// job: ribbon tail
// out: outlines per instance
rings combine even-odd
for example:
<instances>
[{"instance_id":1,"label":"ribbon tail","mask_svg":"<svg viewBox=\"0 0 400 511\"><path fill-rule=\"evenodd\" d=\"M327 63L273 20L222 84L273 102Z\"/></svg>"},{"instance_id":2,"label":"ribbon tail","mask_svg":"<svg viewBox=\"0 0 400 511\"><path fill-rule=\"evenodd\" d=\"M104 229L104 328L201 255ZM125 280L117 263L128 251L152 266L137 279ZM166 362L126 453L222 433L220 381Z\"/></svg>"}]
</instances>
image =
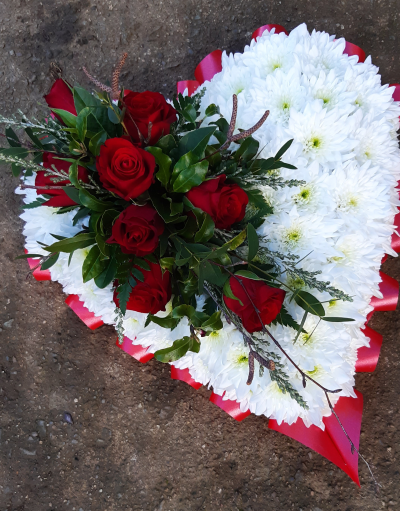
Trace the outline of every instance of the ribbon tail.
<instances>
[{"instance_id":1,"label":"ribbon tail","mask_svg":"<svg viewBox=\"0 0 400 511\"><path fill-rule=\"evenodd\" d=\"M186 369L179 369L172 365L171 366L171 378L177 380L179 380L185 382L195 389L199 389L202 385L201 383L194 380L190 374L189 369L185 368Z\"/></svg>"},{"instance_id":2,"label":"ribbon tail","mask_svg":"<svg viewBox=\"0 0 400 511\"><path fill-rule=\"evenodd\" d=\"M32 274L34 278L38 281L50 281L51 279L51 274L49 269L45 270L41 270L40 267L39 267L34 270ZM40 259L37 259L27 258L27 261L29 266L31 270L37 266L40 262ZM26 255L28 252L26 249L24 251Z\"/></svg>"},{"instance_id":3,"label":"ribbon tail","mask_svg":"<svg viewBox=\"0 0 400 511\"><path fill-rule=\"evenodd\" d=\"M91 330L95 330L104 324L101 318L96 317L94 313L89 311L85 306L83 301L81 301L78 295L69 295L65 301L65 302L77 315Z\"/></svg>"},{"instance_id":4,"label":"ribbon tail","mask_svg":"<svg viewBox=\"0 0 400 511\"><path fill-rule=\"evenodd\" d=\"M147 352L148 348L144 347L140 345L133 345L132 340L125 336L123 340L122 345L117 338L116 344L118 347L141 363L145 363L152 359L155 356L151 353Z\"/></svg>"},{"instance_id":5,"label":"ribbon tail","mask_svg":"<svg viewBox=\"0 0 400 511\"><path fill-rule=\"evenodd\" d=\"M254 39L255 40L260 36L266 31L270 32L273 29L275 29L275 34L278 34L282 32L288 35L288 33L284 27L280 25L276 24L267 24L261 27L260 27L254 31L251 38L252 40Z\"/></svg>"},{"instance_id":6,"label":"ribbon tail","mask_svg":"<svg viewBox=\"0 0 400 511\"><path fill-rule=\"evenodd\" d=\"M357 453L351 454L351 448L349 442L333 414L329 417L323 419L325 426L324 432L319 427L312 425L308 429L300 418L292 425L283 422L279 425L276 420L270 419L268 427L273 430L279 432L296 440L317 452L342 469L356 484L360 485L358 474L358 457ZM363 401L361 393L356 391L357 399L345 397L341 397L335 406L335 410L353 442L358 450L359 444Z\"/></svg>"},{"instance_id":7,"label":"ribbon tail","mask_svg":"<svg viewBox=\"0 0 400 511\"><path fill-rule=\"evenodd\" d=\"M229 400L224 400L223 397L216 394L213 391L209 399L209 400L224 411L237 421L241 421L249 415L251 414L250 410L243 412L240 409L239 403L235 401Z\"/></svg>"},{"instance_id":8,"label":"ribbon tail","mask_svg":"<svg viewBox=\"0 0 400 511\"><path fill-rule=\"evenodd\" d=\"M366 59L366 55L364 51L358 46L354 44L347 41L346 40L345 48L343 52L343 53L348 55L350 56L357 55L359 63L363 63Z\"/></svg>"},{"instance_id":9,"label":"ribbon tail","mask_svg":"<svg viewBox=\"0 0 400 511\"><path fill-rule=\"evenodd\" d=\"M222 51L218 49L219 50L215 50L209 54L199 63L194 72L197 82L201 85L206 81L210 81L214 76L222 70Z\"/></svg>"},{"instance_id":10,"label":"ribbon tail","mask_svg":"<svg viewBox=\"0 0 400 511\"><path fill-rule=\"evenodd\" d=\"M357 358L355 369L356 372L373 372L376 368L378 361L383 340L383 336L371 328L366 326L362 331L366 337L370 338L370 343L369 347L365 346L358 349Z\"/></svg>"},{"instance_id":11,"label":"ribbon tail","mask_svg":"<svg viewBox=\"0 0 400 511\"><path fill-rule=\"evenodd\" d=\"M392 311L396 310L397 305L398 301L399 289L399 285L398 281L384 273L380 271L381 282L379 285L380 292L381 292L383 296L382 300L376 297L372 297L370 305L375 309L368 314L367 318L368 322L373 313L379 311Z\"/></svg>"},{"instance_id":12,"label":"ribbon tail","mask_svg":"<svg viewBox=\"0 0 400 511\"><path fill-rule=\"evenodd\" d=\"M183 94L186 89L188 89L188 96L192 96L200 86L200 83L196 80L185 80L181 81L177 81L177 91L178 95L179 93Z\"/></svg>"}]
</instances>

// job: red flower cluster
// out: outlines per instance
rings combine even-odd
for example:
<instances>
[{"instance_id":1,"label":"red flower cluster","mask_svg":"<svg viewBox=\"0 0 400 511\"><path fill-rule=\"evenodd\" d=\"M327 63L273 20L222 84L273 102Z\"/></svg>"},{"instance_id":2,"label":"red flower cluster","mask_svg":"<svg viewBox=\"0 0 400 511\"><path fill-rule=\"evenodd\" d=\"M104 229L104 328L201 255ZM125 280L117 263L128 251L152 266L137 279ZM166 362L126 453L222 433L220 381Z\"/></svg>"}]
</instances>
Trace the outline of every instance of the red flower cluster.
<instances>
[{"instance_id":1,"label":"red flower cluster","mask_svg":"<svg viewBox=\"0 0 400 511\"><path fill-rule=\"evenodd\" d=\"M222 229L227 229L233 224L240 221L244 218L246 207L248 203L248 195L236 184L225 184L226 176L222 175L204 182L197 187L193 188L187 193L187 197L195 207L199 208L209 214L213 220L217 228Z\"/></svg>"},{"instance_id":2,"label":"red flower cluster","mask_svg":"<svg viewBox=\"0 0 400 511\"><path fill-rule=\"evenodd\" d=\"M131 205L122 212L116 220L112 228L112 236L106 241L111 244L116 243L121 246L121 251L126 254L133 254L140 257L152 253L156 248L159 241L159 236L164 232L164 224L161 218L155 210L150 205L146 204L143 206Z\"/></svg>"},{"instance_id":3,"label":"red flower cluster","mask_svg":"<svg viewBox=\"0 0 400 511\"><path fill-rule=\"evenodd\" d=\"M138 267L135 267L144 274L144 282L138 282L131 293L127 305L127 309L138 312L155 314L160 311L165 311L165 307L171 298L171 292L170 273L166 271L163 275L161 268L158 264L153 263L149 263L150 269L146 271ZM114 292L114 301L118 307L119 303L116 292Z\"/></svg>"},{"instance_id":4,"label":"red flower cluster","mask_svg":"<svg viewBox=\"0 0 400 511\"><path fill-rule=\"evenodd\" d=\"M149 145L154 145L161 137L170 133L170 126L176 119L176 110L167 102L162 94L148 91L140 93L131 91L125 91L125 95L123 101L127 111L124 121L130 136L135 142L140 143L140 139L139 132Z\"/></svg>"},{"instance_id":5,"label":"red flower cluster","mask_svg":"<svg viewBox=\"0 0 400 511\"><path fill-rule=\"evenodd\" d=\"M115 138L107 140L101 148L100 153L96 160L96 167L98 171L100 180L105 188L126 200L136 198L147 190L153 182L153 178L155 169L155 159L153 155L144 150L137 147L127 140L120 138Z\"/></svg>"},{"instance_id":6,"label":"red flower cluster","mask_svg":"<svg viewBox=\"0 0 400 511\"><path fill-rule=\"evenodd\" d=\"M250 333L262 330L262 325L255 309L254 306L258 309L260 317L264 325L268 325L276 318L280 311L286 294L284 290L277 288L270 287L262 281L237 276L237 278L231 277L229 283L233 293L239 300L237 300L223 296L226 306L241 318L244 328ZM241 280L244 287L237 281L237 279Z\"/></svg>"},{"instance_id":7,"label":"red flower cluster","mask_svg":"<svg viewBox=\"0 0 400 511\"><path fill-rule=\"evenodd\" d=\"M54 207L62 207L71 206L77 204L59 187L70 185L70 181L66 179L55 183L50 174L46 175L46 171L40 171L36 173L35 186L39 187L43 187L36 190L37 195L51 195L52 197L42 205ZM54 164L56 170L62 170L68 172L71 163L58 159L51 153L43 152L43 167L50 170ZM85 183L89 182L88 171L83 167L78 165L78 178Z\"/></svg>"}]
</instances>

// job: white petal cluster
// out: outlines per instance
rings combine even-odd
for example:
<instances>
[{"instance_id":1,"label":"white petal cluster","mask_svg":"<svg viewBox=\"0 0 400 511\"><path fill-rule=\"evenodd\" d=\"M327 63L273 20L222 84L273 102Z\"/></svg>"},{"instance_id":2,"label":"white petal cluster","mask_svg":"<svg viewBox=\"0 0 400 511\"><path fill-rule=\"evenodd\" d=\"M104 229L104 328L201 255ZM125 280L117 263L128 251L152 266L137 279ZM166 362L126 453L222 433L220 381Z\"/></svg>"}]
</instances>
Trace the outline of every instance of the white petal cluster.
<instances>
[{"instance_id":1,"label":"white petal cluster","mask_svg":"<svg viewBox=\"0 0 400 511\"><path fill-rule=\"evenodd\" d=\"M308 335L302 334L294 344L295 332L277 325L271 330L296 363L327 388L343 388L340 395L353 396L354 370L358 347L369 344L361 330L371 309L369 305L372 296L382 297L379 290L379 267L384 253L395 255L390 246L394 218L399 202L395 187L400 177L400 153L395 133L399 126L400 105L392 100L393 89L382 84L378 70L368 57L364 63L343 54L345 41L321 32L308 32L305 25L300 25L288 35L265 32L242 53L223 57L222 71L204 84L203 111L211 102L220 106L222 114L229 119L233 92L239 96L236 131L253 126L267 109L271 112L267 120L253 136L260 142L261 157L269 158L289 139L295 140L283 160L296 166L297 170L281 169L280 174L285 179L305 180L304 186L274 190L266 186L261 190L274 211L259 229L264 245L273 250L305 257L299 266L310 271L322 270L321 279L353 296L353 302L334 301L327 293L312 292L325 304L326 316L354 318L352 323L319 323L314 316L308 317L305 326ZM202 339L200 354L186 356L184 363L194 378L199 371L219 395L239 401L241 408L291 423L301 416L306 423L323 427L322 418L330 413L323 394L318 387L310 383L303 389L299 376L290 363L284 362L292 383L308 403L309 411L304 411L289 396L282 393L266 372L261 379L256 375L252 384L247 386L246 348L239 335L221 333ZM284 303L296 320L301 320L304 311L290 301L290 290ZM295 290L303 284L284 277L285 284ZM233 75L243 77L239 88L231 87Z\"/></svg>"},{"instance_id":2,"label":"white petal cluster","mask_svg":"<svg viewBox=\"0 0 400 511\"><path fill-rule=\"evenodd\" d=\"M400 155L396 135L399 125L400 105L392 100L392 88L382 85L378 69L368 57L364 63L344 54L345 41L323 32L308 32L306 25L300 25L287 36L283 33L266 32L245 48L243 54L223 55L221 72L202 86L206 88L201 107L201 119L208 105L217 104L224 118L231 119L233 93L238 96L238 112L235 133L253 126L267 109L271 113L263 126L252 135L260 142L261 157L269 158L289 139L295 140L283 160L296 166L296 170L280 169L281 178L303 180L306 184L292 188L263 188L262 192L274 211L259 229L263 244L271 249L304 257L299 266L310 271L322 271L321 278L353 297L353 302L334 301L328 293L311 292L325 305L326 316L354 318L352 323L319 322L316 317L309 315L304 327L307 332L294 341L296 332L289 327L272 326L271 331L295 362L319 383L330 389L342 388L342 393L331 396L334 404L340 395L354 396L354 371L358 348L369 343L361 330L371 309L369 304L372 296L382 297L379 290L379 267L384 253L395 255L389 244L399 201L395 187L400 177ZM323 428L322 418L330 414L323 392L310 382L304 390L299 374L283 356L281 360L292 384L307 402L309 409L304 411L288 394L282 393L267 371L261 376L256 361L254 381L248 386L248 349L244 344L242 335L231 325L225 323L222 330L203 337L199 353L190 353L173 364L178 368L187 368L195 380L212 387L215 393L239 402L241 409L291 424L301 417L307 426L314 424ZM108 323L114 323L114 308L111 285L100 291L93 282L82 283L82 265L89 248L77 251L68 263L68 255L62 255L51 269L52 278L60 282L67 293L78 294L88 308ZM27 250L32 253L45 253L38 242L54 243L53 234L72 236L81 229L81 224L72 226L73 212L58 215L56 208L41 207L23 212ZM136 344L144 346L151 352L170 346L175 340L189 334L188 322L184 318L172 332L152 323L145 327L146 315L128 311L123 323L126 335ZM284 304L296 321L301 321L304 312L292 300L289 290ZM304 283L283 276L284 282L291 290L304 288ZM25 201L30 202L36 197L28 189ZM171 302L165 311L157 314L162 317L171 310ZM204 119L204 124L215 121L219 116ZM271 343L270 350L278 354L278 349ZM200 297L197 304L200 310L204 299Z\"/></svg>"}]
</instances>

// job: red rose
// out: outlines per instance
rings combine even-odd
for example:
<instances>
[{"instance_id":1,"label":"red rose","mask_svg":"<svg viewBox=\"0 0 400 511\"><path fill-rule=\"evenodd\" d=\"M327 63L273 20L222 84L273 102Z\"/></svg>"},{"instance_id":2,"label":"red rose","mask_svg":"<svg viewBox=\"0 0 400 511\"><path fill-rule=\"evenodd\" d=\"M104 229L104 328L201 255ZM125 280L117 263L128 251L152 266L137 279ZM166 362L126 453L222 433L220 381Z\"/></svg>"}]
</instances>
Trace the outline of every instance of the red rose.
<instances>
[{"instance_id":1,"label":"red rose","mask_svg":"<svg viewBox=\"0 0 400 511\"><path fill-rule=\"evenodd\" d=\"M167 270L162 275L161 267L157 264L149 262L150 270L146 271L136 266L134 267L143 273L144 278L143 282L137 281L136 286L132 289L126 309L142 313L148 313L155 314L160 311L165 311L165 307L171 297L171 290L170 275ZM118 307L119 303L116 292L114 292L114 301Z\"/></svg>"},{"instance_id":2,"label":"red rose","mask_svg":"<svg viewBox=\"0 0 400 511\"><path fill-rule=\"evenodd\" d=\"M229 309L239 316L242 321L244 328L250 333L262 330L262 325L251 302L252 301L258 310L264 325L268 325L276 318L280 311L286 294L284 290L277 288L270 287L262 281L253 280L248 278L237 276L242 282L249 296L247 294L236 278L230 277L229 281L233 294L242 301L242 306L239 301L224 296L225 303Z\"/></svg>"},{"instance_id":3,"label":"red rose","mask_svg":"<svg viewBox=\"0 0 400 511\"><path fill-rule=\"evenodd\" d=\"M64 190L58 188L52 189L45 188L36 190L37 195L50 195L53 197L41 205L55 207L62 207L71 206L76 204L66 193ZM60 181L58 177L54 176L43 171L39 171L36 173L35 186L42 187L57 187L70 185L71 183L68 179ZM57 170L63 170L67 172L72 163L58 159L51 153L43 152L43 167L49 169L54 165ZM89 182L89 179L87 169L81 166L78 166L78 178L85 183Z\"/></svg>"},{"instance_id":4,"label":"red rose","mask_svg":"<svg viewBox=\"0 0 400 511\"><path fill-rule=\"evenodd\" d=\"M205 181L200 185L191 189L187 194L187 197L194 206L204 211L210 215L214 222L216 227L220 229L227 229L233 224L240 221L244 218L246 207L248 203L248 195L236 184L224 184L226 176L222 174L216 178Z\"/></svg>"},{"instance_id":5,"label":"red rose","mask_svg":"<svg viewBox=\"0 0 400 511\"><path fill-rule=\"evenodd\" d=\"M54 83L49 93L50 94L45 95L44 98L49 107L59 109L65 110L69 112L74 115L78 115L77 114L74 102L73 94L71 90L64 80L58 78ZM60 117L55 114L57 118L61 121Z\"/></svg>"},{"instance_id":6,"label":"red rose","mask_svg":"<svg viewBox=\"0 0 400 511\"><path fill-rule=\"evenodd\" d=\"M127 110L124 121L130 135L135 141L140 141L138 128L144 139L148 140L149 134L149 123L151 123L151 131L150 140L148 141L149 145L155 144L161 137L170 133L170 126L176 119L176 111L171 105L167 103L163 95L159 93L147 91L141 93L130 91L126 91L126 95L124 96L124 100Z\"/></svg>"},{"instance_id":7,"label":"red rose","mask_svg":"<svg viewBox=\"0 0 400 511\"><path fill-rule=\"evenodd\" d=\"M131 205L122 212L113 224L112 231L112 235L107 241L107 243L115 243L119 244L123 253L136 255L140 257L153 252L157 246L159 241L159 236L164 232L164 224L157 211L147 204L143 206Z\"/></svg>"},{"instance_id":8,"label":"red rose","mask_svg":"<svg viewBox=\"0 0 400 511\"><path fill-rule=\"evenodd\" d=\"M105 144L101 146L99 155L96 160L96 165L99 175L100 180L106 189L127 200L135 198L142 194L149 188L153 181L155 168L155 159L153 155L135 146L128 140L121 138L115 138L106 140Z\"/></svg>"}]
</instances>

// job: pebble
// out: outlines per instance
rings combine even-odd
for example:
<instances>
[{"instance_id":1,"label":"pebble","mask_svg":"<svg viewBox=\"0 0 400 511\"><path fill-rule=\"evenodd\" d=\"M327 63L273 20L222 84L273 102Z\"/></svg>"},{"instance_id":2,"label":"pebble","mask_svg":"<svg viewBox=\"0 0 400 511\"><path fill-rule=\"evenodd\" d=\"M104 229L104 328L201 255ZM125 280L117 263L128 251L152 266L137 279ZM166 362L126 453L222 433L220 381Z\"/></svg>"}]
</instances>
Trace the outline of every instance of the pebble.
<instances>
[{"instance_id":1,"label":"pebble","mask_svg":"<svg viewBox=\"0 0 400 511\"><path fill-rule=\"evenodd\" d=\"M42 438L46 436L46 428L45 421L43 420L37 420L36 422L38 426L38 432L40 437Z\"/></svg>"},{"instance_id":2,"label":"pebble","mask_svg":"<svg viewBox=\"0 0 400 511\"><path fill-rule=\"evenodd\" d=\"M70 424L74 424L74 422L72 416L69 412L64 412L63 415L63 420L68 423Z\"/></svg>"},{"instance_id":3,"label":"pebble","mask_svg":"<svg viewBox=\"0 0 400 511\"><path fill-rule=\"evenodd\" d=\"M12 328L12 324L14 321L14 319L11 319L3 323L4 328L8 328L8 329Z\"/></svg>"},{"instance_id":4,"label":"pebble","mask_svg":"<svg viewBox=\"0 0 400 511\"><path fill-rule=\"evenodd\" d=\"M24 454L30 456L35 456L36 454L36 450L30 451L26 449L20 448L20 451Z\"/></svg>"}]
</instances>

